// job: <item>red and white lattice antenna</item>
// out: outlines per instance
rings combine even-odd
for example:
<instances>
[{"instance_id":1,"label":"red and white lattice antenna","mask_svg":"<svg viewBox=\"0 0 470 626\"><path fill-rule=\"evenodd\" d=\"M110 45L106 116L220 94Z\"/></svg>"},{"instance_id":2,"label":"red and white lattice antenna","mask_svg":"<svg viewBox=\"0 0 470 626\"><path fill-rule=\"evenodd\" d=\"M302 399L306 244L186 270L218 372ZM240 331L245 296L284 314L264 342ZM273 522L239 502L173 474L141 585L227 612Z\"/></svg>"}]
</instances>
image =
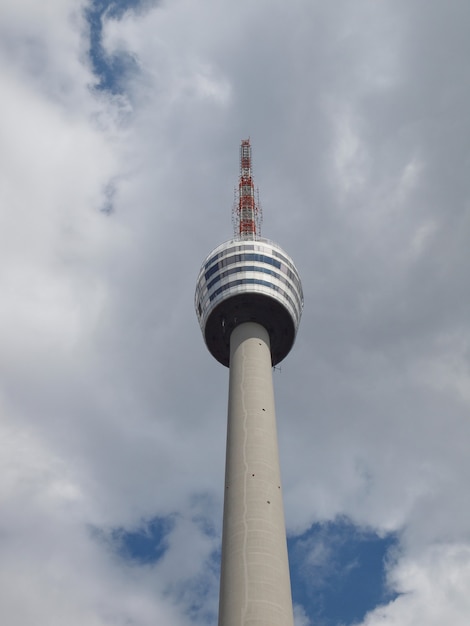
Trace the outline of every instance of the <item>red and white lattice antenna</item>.
<instances>
[{"instance_id":1,"label":"red and white lattice antenna","mask_svg":"<svg viewBox=\"0 0 470 626\"><path fill-rule=\"evenodd\" d=\"M259 205L258 190L255 191L252 174L252 164L250 139L241 140L240 155L240 172L238 188L235 192L234 215L234 224L235 236L244 239L255 239L261 235L261 229L262 213Z\"/></svg>"}]
</instances>

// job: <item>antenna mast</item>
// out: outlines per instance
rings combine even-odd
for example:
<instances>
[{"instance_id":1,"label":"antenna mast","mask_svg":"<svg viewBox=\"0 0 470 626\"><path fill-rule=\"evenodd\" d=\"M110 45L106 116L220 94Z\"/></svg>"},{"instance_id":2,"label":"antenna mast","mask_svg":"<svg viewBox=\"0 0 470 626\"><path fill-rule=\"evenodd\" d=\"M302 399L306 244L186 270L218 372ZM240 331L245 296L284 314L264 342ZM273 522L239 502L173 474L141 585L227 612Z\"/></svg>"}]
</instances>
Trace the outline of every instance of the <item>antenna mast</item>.
<instances>
[{"instance_id":1,"label":"antenna mast","mask_svg":"<svg viewBox=\"0 0 470 626\"><path fill-rule=\"evenodd\" d=\"M258 190L255 191L252 174L252 169L251 148L250 139L241 140L240 155L240 172L238 188L235 192L234 215L234 223L235 237L242 239L255 239L261 235L261 229L262 214L259 204L259 197Z\"/></svg>"}]
</instances>

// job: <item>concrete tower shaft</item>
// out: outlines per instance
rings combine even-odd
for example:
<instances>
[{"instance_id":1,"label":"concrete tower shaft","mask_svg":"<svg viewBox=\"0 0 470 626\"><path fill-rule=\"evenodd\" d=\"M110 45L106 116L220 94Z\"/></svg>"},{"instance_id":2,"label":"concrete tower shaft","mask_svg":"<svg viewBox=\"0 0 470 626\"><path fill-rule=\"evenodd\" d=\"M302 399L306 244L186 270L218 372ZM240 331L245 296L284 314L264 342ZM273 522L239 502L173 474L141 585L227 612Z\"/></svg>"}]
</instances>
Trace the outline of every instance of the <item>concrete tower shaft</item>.
<instances>
[{"instance_id":1,"label":"concrete tower shaft","mask_svg":"<svg viewBox=\"0 0 470 626\"><path fill-rule=\"evenodd\" d=\"M222 556L219 613L219 626L293 626L293 615L278 450L269 336L266 330L258 324L249 322L236 327L231 335L230 373Z\"/></svg>"}]
</instances>

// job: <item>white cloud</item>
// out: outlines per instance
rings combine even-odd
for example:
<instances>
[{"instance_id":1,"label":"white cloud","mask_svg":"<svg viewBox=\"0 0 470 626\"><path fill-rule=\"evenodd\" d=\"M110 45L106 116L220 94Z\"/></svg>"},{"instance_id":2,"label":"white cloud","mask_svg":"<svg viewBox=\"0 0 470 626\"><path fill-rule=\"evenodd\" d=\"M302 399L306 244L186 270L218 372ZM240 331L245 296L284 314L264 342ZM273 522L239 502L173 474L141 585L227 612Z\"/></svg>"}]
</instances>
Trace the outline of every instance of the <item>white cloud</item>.
<instances>
[{"instance_id":1,"label":"white cloud","mask_svg":"<svg viewBox=\"0 0 470 626\"><path fill-rule=\"evenodd\" d=\"M443 545L432 546L417 558L404 558L390 574L391 584L401 595L387 606L378 608L366 617L363 626L406 626L418 623L424 623L430 626L451 623L458 626L467 624L470 607L467 590L470 578L470 547L464 544Z\"/></svg>"},{"instance_id":2,"label":"white cloud","mask_svg":"<svg viewBox=\"0 0 470 626\"><path fill-rule=\"evenodd\" d=\"M295 626L310 626L312 623L305 612L305 610L299 605L294 605L294 622Z\"/></svg>"}]
</instances>

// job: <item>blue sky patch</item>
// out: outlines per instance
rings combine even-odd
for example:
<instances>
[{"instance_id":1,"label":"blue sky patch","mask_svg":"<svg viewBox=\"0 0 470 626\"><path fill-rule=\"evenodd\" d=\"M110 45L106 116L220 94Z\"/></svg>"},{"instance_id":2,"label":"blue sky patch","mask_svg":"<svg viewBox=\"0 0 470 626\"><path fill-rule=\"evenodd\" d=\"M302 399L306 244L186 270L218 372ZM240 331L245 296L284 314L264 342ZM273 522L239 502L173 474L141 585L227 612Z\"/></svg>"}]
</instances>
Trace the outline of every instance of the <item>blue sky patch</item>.
<instances>
[{"instance_id":1,"label":"blue sky patch","mask_svg":"<svg viewBox=\"0 0 470 626\"><path fill-rule=\"evenodd\" d=\"M174 517L169 517L159 518L157 517L148 522L146 525L134 531L127 531L123 529L117 529L113 530L111 538L113 543L117 546L117 551L122 558L136 562L143 565L156 563L164 554L167 548L167 538L174 526Z\"/></svg>"},{"instance_id":2,"label":"blue sky patch","mask_svg":"<svg viewBox=\"0 0 470 626\"><path fill-rule=\"evenodd\" d=\"M385 571L387 560L391 559L398 540L397 535L391 534L381 537L372 531L361 529L345 519L313 525L305 534L288 540L290 558L293 595L294 602L303 606L315 626L329 626L350 625L361 621L367 612L381 604L389 602L397 597L386 588Z\"/></svg>"},{"instance_id":3,"label":"blue sky patch","mask_svg":"<svg viewBox=\"0 0 470 626\"><path fill-rule=\"evenodd\" d=\"M144 0L93 0L85 12L85 16L89 25L89 53L93 70L99 80L97 88L115 93L122 93L124 80L131 72L139 70L136 59L131 55L126 53L115 54L111 56L106 55L102 45L102 20L105 15L118 19L128 10L136 10L149 3Z\"/></svg>"}]
</instances>

